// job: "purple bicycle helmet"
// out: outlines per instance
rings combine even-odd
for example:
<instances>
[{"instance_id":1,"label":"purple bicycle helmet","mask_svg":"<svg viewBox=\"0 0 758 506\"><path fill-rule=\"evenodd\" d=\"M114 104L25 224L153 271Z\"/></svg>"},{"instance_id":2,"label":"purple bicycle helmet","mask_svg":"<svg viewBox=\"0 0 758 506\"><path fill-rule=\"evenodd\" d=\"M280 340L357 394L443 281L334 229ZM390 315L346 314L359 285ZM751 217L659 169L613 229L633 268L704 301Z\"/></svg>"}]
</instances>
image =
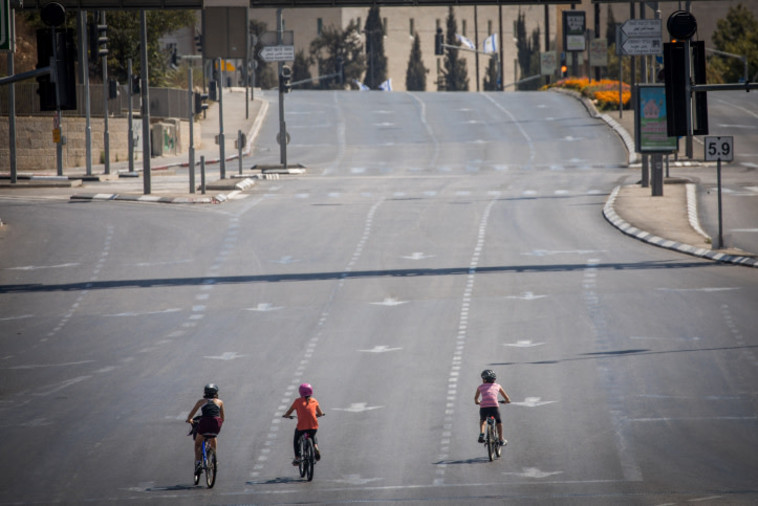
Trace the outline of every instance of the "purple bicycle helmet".
<instances>
[{"instance_id":1,"label":"purple bicycle helmet","mask_svg":"<svg viewBox=\"0 0 758 506\"><path fill-rule=\"evenodd\" d=\"M304 383L299 386L299 393L301 397L307 397L312 396L313 392L313 389L311 385L307 383Z\"/></svg>"}]
</instances>

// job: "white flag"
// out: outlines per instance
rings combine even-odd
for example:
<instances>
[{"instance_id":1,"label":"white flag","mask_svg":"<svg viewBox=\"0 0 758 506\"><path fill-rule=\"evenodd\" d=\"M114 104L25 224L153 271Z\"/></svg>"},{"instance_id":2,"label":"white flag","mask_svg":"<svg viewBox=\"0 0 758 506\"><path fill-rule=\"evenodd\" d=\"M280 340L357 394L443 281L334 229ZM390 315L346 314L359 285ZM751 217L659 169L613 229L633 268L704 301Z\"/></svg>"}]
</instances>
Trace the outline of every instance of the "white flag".
<instances>
[{"instance_id":1,"label":"white flag","mask_svg":"<svg viewBox=\"0 0 758 506\"><path fill-rule=\"evenodd\" d=\"M498 51L497 38L497 34L493 33L483 41L483 49L484 53L495 53Z\"/></svg>"},{"instance_id":2,"label":"white flag","mask_svg":"<svg viewBox=\"0 0 758 506\"><path fill-rule=\"evenodd\" d=\"M356 79L353 80L353 81L358 87L360 91L367 91L371 89L363 83L359 81Z\"/></svg>"},{"instance_id":3,"label":"white flag","mask_svg":"<svg viewBox=\"0 0 758 506\"><path fill-rule=\"evenodd\" d=\"M379 85L379 89L385 91L392 91L391 77L385 81Z\"/></svg>"},{"instance_id":4,"label":"white flag","mask_svg":"<svg viewBox=\"0 0 758 506\"><path fill-rule=\"evenodd\" d=\"M466 37L459 34L456 34L456 38L461 44L461 45L466 47L470 49L476 50L476 47L472 41Z\"/></svg>"}]
</instances>

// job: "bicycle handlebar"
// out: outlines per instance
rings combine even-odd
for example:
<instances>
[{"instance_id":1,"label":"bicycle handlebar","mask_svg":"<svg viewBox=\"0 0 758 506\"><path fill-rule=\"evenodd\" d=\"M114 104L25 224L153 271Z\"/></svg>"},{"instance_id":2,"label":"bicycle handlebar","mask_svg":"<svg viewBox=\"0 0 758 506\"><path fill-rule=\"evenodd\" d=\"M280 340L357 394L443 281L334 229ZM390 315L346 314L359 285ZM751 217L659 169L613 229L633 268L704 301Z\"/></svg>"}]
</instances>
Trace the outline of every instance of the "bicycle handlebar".
<instances>
[{"instance_id":1,"label":"bicycle handlebar","mask_svg":"<svg viewBox=\"0 0 758 506\"><path fill-rule=\"evenodd\" d=\"M297 417L292 415L288 416L284 415L281 417L290 419L294 419ZM317 417L321 417L326 416L326 413L322 413L321 415L316 415Z\"/></svg>"}]
</instances>

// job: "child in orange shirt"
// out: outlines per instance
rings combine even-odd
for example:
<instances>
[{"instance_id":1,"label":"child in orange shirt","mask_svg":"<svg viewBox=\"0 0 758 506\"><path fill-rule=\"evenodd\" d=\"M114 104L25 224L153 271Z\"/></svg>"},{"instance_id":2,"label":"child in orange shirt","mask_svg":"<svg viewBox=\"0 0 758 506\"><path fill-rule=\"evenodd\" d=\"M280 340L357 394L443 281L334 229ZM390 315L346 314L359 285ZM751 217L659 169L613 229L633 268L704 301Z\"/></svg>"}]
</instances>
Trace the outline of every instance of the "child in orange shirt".
<instances>
[{"instance_id":1,"label":"child in orange shirt","mask_svg":"<svg viewBox=\"0 0 758 506\"><path fill-rule=\"evenodd\" d=\"M301 397L295 400L283 416L285 418L292 418L291 413L297 411L297 426L294 433L294 446L295 458L293 461L293 466L298 466L300 461L298 439L306 431L313 440L316 460L320 460L320 452L316 435L318 428L318 423L317 418L325 415L316 399L312 397L313 389L309 383L300 384L299 393Z\"/></svg>"}]
</instances>

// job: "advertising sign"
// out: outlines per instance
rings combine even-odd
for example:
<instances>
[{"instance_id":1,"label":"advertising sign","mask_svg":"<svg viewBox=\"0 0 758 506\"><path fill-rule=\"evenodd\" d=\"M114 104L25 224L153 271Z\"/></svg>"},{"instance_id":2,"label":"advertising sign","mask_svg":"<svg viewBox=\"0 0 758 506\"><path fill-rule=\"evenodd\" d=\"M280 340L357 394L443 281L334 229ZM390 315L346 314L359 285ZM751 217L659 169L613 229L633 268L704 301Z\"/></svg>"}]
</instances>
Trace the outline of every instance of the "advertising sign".
<instances>
[{"instance_id":1,"label":"advertising sign","mask_svg":"<svg viewBox=\"0 0 758 506\"><path fill-rule=\"evenodd\" d=\"M548 51L540 53L541 75L552 75L556 72L557 66L557 55L556 51Z\"/></svg>"},{"instance_id":2,"label":"advertising sign","mask_svg":"<svg viewBox=\"0 0 758 506\"><path fill-rule=\"evenodd\" d=\"M591 39L590 42L589 56L590 66L595 67L608 67L607 39L596 38L598 39Z\"/></svg>"},{"instance_id":3,"label":"advertising sign","mask_svg":"<svg viewBox=\"0 0 758 506\"><path fill-rule=\"evenodd\" d=\"M637 153L669 153L677 151L677 137L667 137L667 115L665 93L665 88L663 84L640 84L635 87L637 93L635 117L635 141Z\"/></svg>"},{"instance_id":4,"label":"advertising sign","mask_svg":"<svg viewBox=\"0 0 758 506\"><path fill-rule=\"evenodd\" d=\"M563 11L564 50L570 52L583 52L586 48L585 40L586 24L586 16L584 11L579 11L571 10L569 11Z\"/></svg>"}]
</instances>

